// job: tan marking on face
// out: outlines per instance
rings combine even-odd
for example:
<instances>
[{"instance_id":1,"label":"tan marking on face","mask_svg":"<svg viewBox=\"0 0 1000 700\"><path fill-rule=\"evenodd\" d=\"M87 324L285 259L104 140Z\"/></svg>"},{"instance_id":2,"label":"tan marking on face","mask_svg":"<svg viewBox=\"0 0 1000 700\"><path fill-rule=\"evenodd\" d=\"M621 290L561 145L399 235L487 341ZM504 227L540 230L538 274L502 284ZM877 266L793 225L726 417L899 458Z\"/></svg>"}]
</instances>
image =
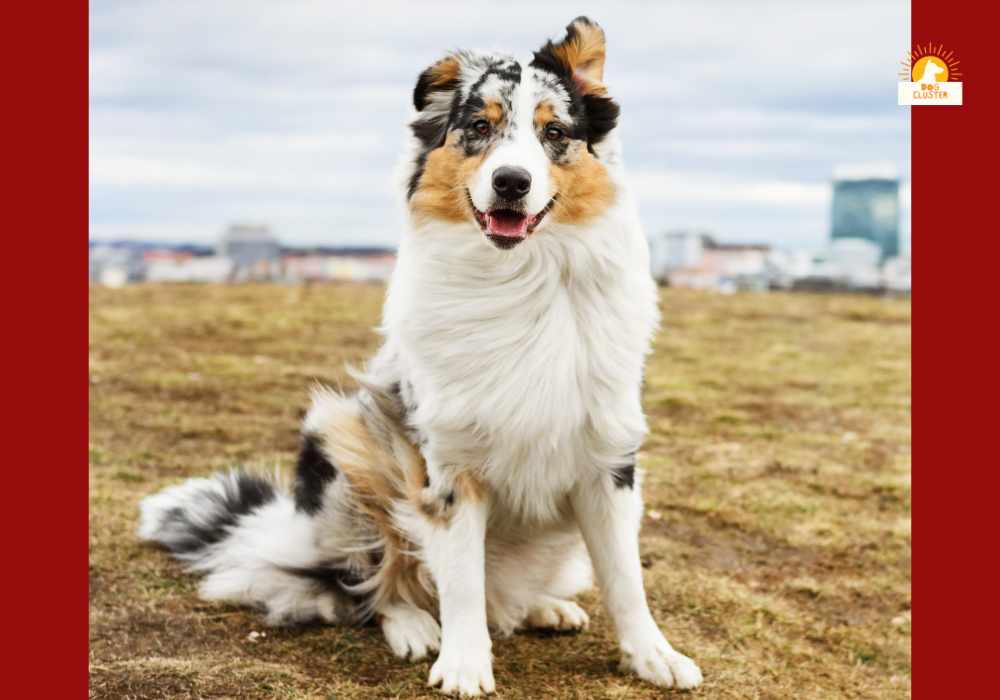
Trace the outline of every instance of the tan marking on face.
<instances>
[{"instance_id":1,"label":"tan marking on face","mask_svg":"<svg viewBox=\"0 0 1000 700\"><path fill-rule=\"evenodd\" d=\"M495 100L488 100L480 113L483 117L489 120L492 124L497 125L502 121L504 115L504 111L500 103Z\"/></svg>"},{"instance_id":2,"label":"tan marking on face","mask_svg":"<svg viewBox=\"0 0 1000 700\"><path fill-rule=\"evenodd\" d=\"M554 108L549 102L545 101L538 104L535 109L534 118L534 123L537 129L541 130L550 123L557 120Z\"/></svg>"},{"instance_id":3,"label":"tan marking on face","mask_svg":"<svg viewBox=\"0 0 1000 700\"><path fill-rule=\"evenodd\" d=\"M467 221L472 215L469 206L466 193L473 176L482 163L485 157L484 153L467 157L458 143L458 133L453 131L448 136L444 145L429 153L418 185L409 202L411 213L415 219L423 221L433 220L453 222Z\"/></svg>"},{"instance_id":4,"label":"tan marking on face","mask_svg":"<svg viewBox=\"0 0 1000 700\"><path fill-rule=\"evenodd\" d=\"M563 165L554 163L550 165L550 173L558 193L558 198L550 215L555 223L575 224L584 223L603 213L614 203L616 196L616 189L605 166L589 151L584 150L573 162Z\"/></svg>"}]
</instances>

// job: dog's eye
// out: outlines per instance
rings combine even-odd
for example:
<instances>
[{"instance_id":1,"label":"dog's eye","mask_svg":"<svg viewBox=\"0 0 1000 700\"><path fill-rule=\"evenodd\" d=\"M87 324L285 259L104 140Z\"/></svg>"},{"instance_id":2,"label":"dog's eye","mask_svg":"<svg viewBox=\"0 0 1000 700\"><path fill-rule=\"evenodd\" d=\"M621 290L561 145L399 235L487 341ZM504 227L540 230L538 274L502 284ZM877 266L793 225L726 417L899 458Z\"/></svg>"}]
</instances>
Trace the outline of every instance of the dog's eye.
<instances>
[{"instance_id":1,"label":"dog's eye","mask_svg":"<svg viewBox=\"0 0 1000 700\"><path fill-rule=\"evenodd\" d=\"M565 129L555 124L551 124L545 128L545 137L550 141L561 141L566 135Z\"/></svg>"},{"instance_id":2,"label":"dog's eye","mask_svg":"<svg viewBox=\"0 0 1000 700\"><path fill-rule=\"evenodd\" d=\"M492 127L491 123L485 119L479 119L472 123L472 127L475 132L482 136L486 136L490 134Z\"/></svg>"}]
</instances>

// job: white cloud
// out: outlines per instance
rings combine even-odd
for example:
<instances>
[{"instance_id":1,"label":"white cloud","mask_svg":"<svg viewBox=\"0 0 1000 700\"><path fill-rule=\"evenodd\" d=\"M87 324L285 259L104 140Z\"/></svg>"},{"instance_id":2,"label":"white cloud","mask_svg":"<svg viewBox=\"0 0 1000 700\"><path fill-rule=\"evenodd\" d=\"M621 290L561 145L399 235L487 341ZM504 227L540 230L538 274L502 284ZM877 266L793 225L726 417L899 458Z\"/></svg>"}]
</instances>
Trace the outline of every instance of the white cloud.
<instances>
[{"instance_id":1,"label":"white cloud","mask_svg":"<svg viewBox=\"0 0 1000 700\"><path fill-rule=\"evenodd\" d=\"M524 56L582 12L600 20L608 34L607 82L623 105L623 141L650 229L681 216L692 224L711 223L722 237L743 237L773 231L811 241L822 235L829 177L835 163L891 160L909 177L908 114L895 106L894 69L908 43L909 5L901 0L829 2L694 0L666 3L531 2L516 0L500 5L432 1L415 5L397 0L345 8L337 3L251 0L165 0L142 2L91 2L91 232L161 232L197 239L212 235L233 218L266 218L289 239L332 242L339 239L394 239L398 232L396 196L389 183L402 144L413 82L426 65L457 46L499 48Z\"/></svg>"},{"instance_id":2,"label":"white cloud","mask_svg":"<svg viewBox=\"0 0 1000 700\"><path fill-rule=\"evenodd\" d=\"M210 187L220 191L229 190L262 190L278 194L286 192L293 193L304 190L321 190L332 193L356 194L360 191L377 192L392 195L392 182L390 174L360 171L348 179L336 173L318 173L306 170L267 171L258 169L248 170L174 159L156 159L122 156L94 156L90 162L91 187L111 186L124 189L146 186L174 188L191 188Z\"/></svg>"},{"instance_id":3,"label":"white cloud","mask_svg":"<svg viewBox=\"0 0 1000 700\"><path fill-rule=\"evenodd\" d=\"M710 204L732 204L765 206L777 209L788 207L797 208L810 208L827 206L830 198L830 187L825 183L806 183L786 181L736 181L720 178L693 176L684 172L658 171L637 171L629 175L629 183L642 201L679 202L689 205L693 203Z\"/></svg>"}]
</instances>

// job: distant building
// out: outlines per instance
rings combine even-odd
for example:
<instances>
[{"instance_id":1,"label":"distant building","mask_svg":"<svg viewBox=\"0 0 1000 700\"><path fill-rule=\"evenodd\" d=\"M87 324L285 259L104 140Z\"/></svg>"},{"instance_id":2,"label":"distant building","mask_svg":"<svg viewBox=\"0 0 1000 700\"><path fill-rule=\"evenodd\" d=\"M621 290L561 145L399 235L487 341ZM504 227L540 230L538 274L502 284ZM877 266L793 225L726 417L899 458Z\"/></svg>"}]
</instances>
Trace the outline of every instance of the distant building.
<instances>
[{"instance_id":1,"label":"distant building","mask_svg":"<svg viewBox=\"0 0 1000 700\"><path fill-rule=\"evenodd\" d=\"M394 267L396 258L395 250L382 248L340 247L303 250L286 251L281 260L284 280L291 282L318 281L345 281L384 282L388 280Z\"/></svg>"},{"instance_id":2,"label":"distant building","mask_svg":"<svg viewBox=\"0 0 1000 700\"><path fill-rule=\"evenodd\" d=\"M235 264L231 259L220 256L179 257L173 258L161 256L147 263L146 280L150 282L199 282L203 283L224 282L233 278Z\"/></svg>"},{"instance_id":3,"label":"distant building","mask_svg":"<svg viewBox=\"0 0 1000 700\"><path fill-rule=\"evenodd\" d=\"M671 271L683 268L695 267L701 260L704 253L703 240L708 236L707 232L697 231L673 230L667 232L651 241L651 251L652 271L655 278L662 280L666 279Z\"/></svg>"},{"instance_id":4,"label":"distant building","mask_svg":"<svg viewBox=\"0 0 1000 700\"><path fill-rule=\"evenodd\" d=\"M151 248L143 252L143 258L144 262L147 266L155 263L163 262L182 263L187 261L194 257L192 252L185 250L166 248Z\"/></svg>"},{"instance_id":5,"label":"distant building","mask_svg":"<svg viewBox=\"0 0 1000 700\"><path fill-rule=\"evenodd\" d=\"M732 291L745 289L766 290L770 285L770 272L768 264L770 246L758 244L727 244L718 242L711 236L702 232L671 231L665 234L653 244L653 274L659 281L673 286Z\"/></svg>"},{"instance_id":6,"label":"distant building","mask_svg":"<svg viewBox=\"0 0 1000 700\"><path fill-rule=\"evenodd\" d=\"M218 256L231 260L233 265L232 280L260 279L270 279L276 277L280 271L281 247L277 239L266 225L231 225L222 235L217 250Z\"/></svg>"},{"instance_id":7,"label":"distant building","mask_svg":"<svg viewBox=\"0 0 1000 700\"><path fill-rule=\"evenodd\" d=\"M792 288L800 290L827 291L863 291L872 292L883 291L883 282L880 261L881 251L878 245L869 240L857 238L842 238L833 241L826 250L814 256L812 268L807 274L799 276L793 281Z\"/></svg>"},{"instance_id":8,"label":"distant building","mask_svg":"<svg viewBox=\"0 0 1000 700\"><path fill-rule=\"evenodd\" d=\"M331 279L337 280L350 281L379 282L388 280L395 265L395 255L386 256L344 256L336 257L331 260L327 269Z\"/></svg>"},{"instance_id":9,"label":"distant building","mask_svg":"<svg viewBox=\"0 0 1000 700\"><path fill-rule=\"evenodd\" d=\"M803 250L774 250L768 257L768 267L770 275L770 287L778 289L793 289L796 280L807 277L812 273L815 263L813 253Z\"/></svg>"},{"instance_id":10,"label":"distant building","mask_svg":"<svg viewBox=\"0 0 1000 700\"><path fill-rule=\"evenodd\" d=\"M831 239L866 239L879 247L881 261L899 255L899 221L900 217L899 194L899 180L890 169L861 166L855 168L840 168L834 173Z\"/></svg>"},{"instance_id":11,"label":"distant building","mask_svg":"<svg viewBox=\"0 0 1000 700\"><path fill-rule=\"evenodd\" d=\"M127 248L108 245L98 244L90 246L89 255L89 278L91 282L111 287L119 287L142 280L145 274L145 267L142 251L135 248Z\"/></svg>"},{"instance_id":12,"label":"distant building","mask_svg":"<svg viewBox=\"0 0 1000 700\"><path fill-rule=\"evenodd\" d=\"M321 281L325 281L327 277L326 270L329 256L315 253L285 253L282 257L282 264L283 280L294 283Z\"/></svg>"}]
</instances>

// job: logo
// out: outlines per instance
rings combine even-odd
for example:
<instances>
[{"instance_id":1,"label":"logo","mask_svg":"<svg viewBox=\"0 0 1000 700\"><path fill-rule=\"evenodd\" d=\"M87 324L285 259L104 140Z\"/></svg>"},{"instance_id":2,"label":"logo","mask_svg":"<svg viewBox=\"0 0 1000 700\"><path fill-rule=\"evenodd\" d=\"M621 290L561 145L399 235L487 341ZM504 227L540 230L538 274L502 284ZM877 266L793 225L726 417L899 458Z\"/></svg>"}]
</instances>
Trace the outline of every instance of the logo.
<instances>
[{"instance_id":1,"label":"logo","mask_svg":"<svg viewBox=\"0 0 1000 700\"><path fill-rule=\"evenodd\" d=\"M962 105L962 94L960 62L951 50L946 50L943 45L926 44L916 46L901 63L902 67L899 74L898 101L900 105Z\"/></svg>"}]
</instances>

